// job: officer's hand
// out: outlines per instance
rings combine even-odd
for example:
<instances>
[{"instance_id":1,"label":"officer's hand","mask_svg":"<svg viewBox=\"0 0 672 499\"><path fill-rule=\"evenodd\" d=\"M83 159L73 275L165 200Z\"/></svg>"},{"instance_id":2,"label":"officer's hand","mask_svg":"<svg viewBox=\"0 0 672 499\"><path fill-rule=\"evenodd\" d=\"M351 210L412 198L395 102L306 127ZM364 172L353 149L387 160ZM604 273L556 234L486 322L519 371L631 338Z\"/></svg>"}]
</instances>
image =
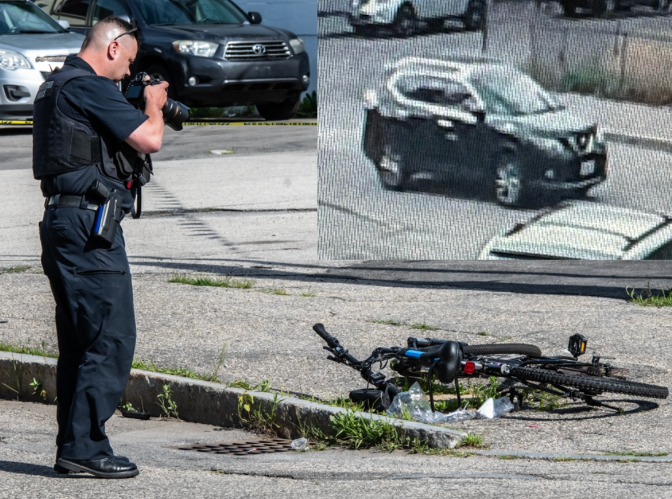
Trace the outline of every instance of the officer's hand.
<instances>
[{"instance_id":1,"label":"officer's hand","mask_svg":"<svg viewBox=\"0 0 672 499\"><path fill-rule=\"evenodd\" d=\"M159 84L155 85L150 85L145 87L144 94L146 104L146 108L150 107L156 109L161 110L166 103L167 99L167 93L166 89L170 85L164 81Z\"/></svg>"}]
</instances>

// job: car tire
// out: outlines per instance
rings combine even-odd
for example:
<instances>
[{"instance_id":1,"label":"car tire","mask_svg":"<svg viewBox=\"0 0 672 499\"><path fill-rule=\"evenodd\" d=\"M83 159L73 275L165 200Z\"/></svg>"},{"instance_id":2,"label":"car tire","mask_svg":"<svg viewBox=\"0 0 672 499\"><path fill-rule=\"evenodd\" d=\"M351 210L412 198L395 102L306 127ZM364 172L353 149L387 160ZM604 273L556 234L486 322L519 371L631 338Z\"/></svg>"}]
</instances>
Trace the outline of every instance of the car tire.
<instances>
[{"instance_id":1,"label":"car tire","mask_svg":"<svg viewBox=\"0 0 672 499\"><path fill-rule=\"evenodd\" d=\"M495 168L494 189L495 198L499 204L508 207L520 207L525 205L526 191L526 181L522 165L515 155L509 153L503 155L497 163Z\"/></svg>"},{"instance_id":2,"label":"car tire","mask_svg":"<svg viewBox=\"0 0 672 499\"><path fill-rule=\"evenodd\" d=\"M295 97L280 103L257 104L256 107L260 115L265 119L269 121L278 121L290 119L294 116L300 104L300 97Z\"/></svg>"},{"instance_id":3,"label":"car tire","mask_svg":"<svg viewBox=\"0 0 672 499\"><path fill-rule=\"evenodd\" d=\"M428 21L428 26L429 30L433 33L440 33L444 31L445 27L445 19L441 18L442 19L432 19Z\"/></svg>"},{"instance_id":4,"label":"car tire","mask_svg":"<svg viewBox=\"0 0 672 499\"><path fill-rule=\"evenodd\" d=\"M418 20L414 8L409 4L404 4L399 9L395 17L393 24L393 30L398 37L407 38L412 36L418 32Z\"/></svg>"},{"instance_id":5,"label":"car tire","mask_svg":"<svg viewBox=\"0 0 672 499\"><path fill-rule=\"evenodd\" d=\"M562 5L563 11L566 17L570 17L572 18L577 17L577 6L575 1L573 0L563 0Z\"/></svg>"},{"instance_id":6,"label":"car tire","mask_svg":"<svg viewBox=\"0 0 672 499\"><path fill-rule=\"evenodd\" d=\"M616 0L593 0L591 7L591 12L594 16L599 17L603 17L607 18L613 16L614 12L618 9L618 4Z\"/></svg>"},{"instance_id":7,"label":"car tire","mask_svg":"<svg viewBox=\"0 0 672 499\"><path fill-rule=\"evenodd\" d=\"M487 7L485 0L471 0L468 5L467 10L464 16L464 26L466 31L479 31L483 30L485 23L485 12Z\"/></svg>"},{"instance_id":8,"label":"car tire","mask_svg":"<svg viewBox=\"0 0 672 499\"><path fill-rule=\"evenodd\" d=\"M372 31L371 27L367 26L366 26L357 25L353 26L353 32L355 36L362 37L367 37L371 35Z\"/></svg>"},{"instance_id":9,"label":"car tire","mask_svg":"<svg viewBox=\"0 0 672 499\"><path fill-rule=\"evenodd\" d=\"M167 90L168 97L173 100L179 100L175 86L172 78L167 68L162 64L153 64L144 71L152 77L160 79L160 80L168 82L169 86Z\"/></svg>"},{"instance_id":10,"label":"car tire","mask_svg":"<svg viewBox=\"0 0 672 499\"><path fill-rule=\"evenodd\" d=\"M395 191L404 191L409 177L406 165L405 166L404 155L396 151L392 145L388 144L384 144L378 156L378 160L376 165L381 183L385 189Z\"/></svg>"}]
</instances>

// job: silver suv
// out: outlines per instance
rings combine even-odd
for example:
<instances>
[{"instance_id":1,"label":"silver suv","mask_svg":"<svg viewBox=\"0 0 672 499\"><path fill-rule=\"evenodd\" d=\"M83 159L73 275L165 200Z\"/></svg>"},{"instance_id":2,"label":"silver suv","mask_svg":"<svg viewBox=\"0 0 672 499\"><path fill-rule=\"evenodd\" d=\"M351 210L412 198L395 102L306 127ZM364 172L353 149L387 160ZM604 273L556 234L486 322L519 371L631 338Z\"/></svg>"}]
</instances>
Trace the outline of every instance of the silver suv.
<instances>
[{"instance_id":1,"label":"silver suv","mask_svg":"<svg viewBox=\"0 0 672 499\"><path fill-rule=\"evenodd\" d=\"M68 22L56 22L30 0L0 0L0 120L24 120L32 118L34 101L38 88L53 70L61 66L68 55L78 53L85 36L67 31Z\"/></svg>"}]
</instances>

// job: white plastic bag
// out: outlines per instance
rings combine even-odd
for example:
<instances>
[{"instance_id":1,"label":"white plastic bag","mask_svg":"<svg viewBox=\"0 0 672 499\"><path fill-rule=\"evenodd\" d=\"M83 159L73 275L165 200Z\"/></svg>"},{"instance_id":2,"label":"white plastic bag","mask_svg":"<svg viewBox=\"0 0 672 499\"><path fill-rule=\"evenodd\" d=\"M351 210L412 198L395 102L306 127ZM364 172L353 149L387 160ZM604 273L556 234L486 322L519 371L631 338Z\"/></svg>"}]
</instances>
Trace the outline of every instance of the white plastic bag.
<instances>
[{"instance_id":1,"label":"white plastic bag","mask_svg":"<svg viewBox=\"0 0 672 499\"><path fill-rule=\"evenodd\" d=\"M407 392L402 392L396 395L391 405L386 411L388 415L399 418L409 415L413 420L430 424L439 424L452 423L472 419L490 419L501 416L511 411L514 407L507 397L503 397L496 399L488 398L477 411L461 408L448 414L432 411L429 399L416 381Z\"/></svg>"},{"instance_id":2,"label":"white plastic bag","mask_svg":"<svg viewBox=\"0 0 672 499\"><path fill-rule=\"evenodd\" d=\"M302 438L297 439L292 441L290 445L292 449L299 451L307 450L308 448L307 444L308 440L307 439L302 437Z\"/></svg>"}]
</instances>

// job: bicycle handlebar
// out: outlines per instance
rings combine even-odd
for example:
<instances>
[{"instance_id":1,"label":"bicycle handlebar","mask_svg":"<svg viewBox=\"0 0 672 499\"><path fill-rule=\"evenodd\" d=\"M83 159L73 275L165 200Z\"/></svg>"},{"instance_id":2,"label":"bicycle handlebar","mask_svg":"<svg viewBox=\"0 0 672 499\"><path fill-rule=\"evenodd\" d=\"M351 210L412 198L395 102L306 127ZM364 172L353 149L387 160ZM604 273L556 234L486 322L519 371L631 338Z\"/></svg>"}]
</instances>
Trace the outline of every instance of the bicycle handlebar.
<instances>
[{"instance_id":1,"label":"bicycle handlebar","mask_svg":"<svg viewBox=\"0 0 672 499\"><path fill-rule=\"evenodd\" d=\"M340 346L339 341L334 337L329 334L326 330L323 324L318 323L313 326L313 330L326 342L328 346L332 348L336 348Z\"/></svg>"}]
</instances>

